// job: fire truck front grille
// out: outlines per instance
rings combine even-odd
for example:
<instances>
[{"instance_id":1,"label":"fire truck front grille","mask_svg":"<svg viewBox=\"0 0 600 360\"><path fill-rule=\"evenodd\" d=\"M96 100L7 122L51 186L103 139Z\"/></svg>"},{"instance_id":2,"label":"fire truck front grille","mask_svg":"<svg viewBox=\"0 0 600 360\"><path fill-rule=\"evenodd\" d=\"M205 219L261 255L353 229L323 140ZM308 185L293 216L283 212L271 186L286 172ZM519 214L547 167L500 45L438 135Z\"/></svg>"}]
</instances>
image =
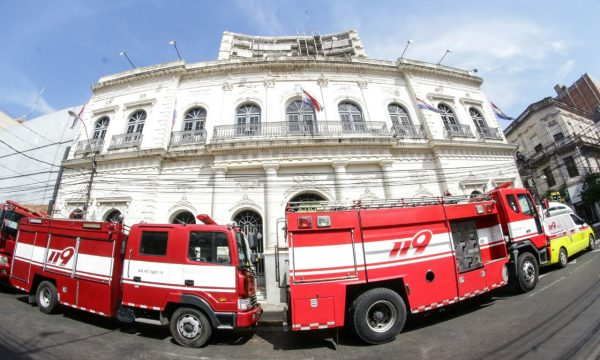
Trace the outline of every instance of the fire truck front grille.
<instances>
[{"instance_id":1,"label":"fire truck front grille","mask_svg":"<svg viewBox=\"0 0 600 360\"><path fill-rule=\"evenodd\" d=\"M257 298L256 295L254 295L250 298L251 304L252 307L256 307L258 304Z\"/></svg>"}]
</instances>

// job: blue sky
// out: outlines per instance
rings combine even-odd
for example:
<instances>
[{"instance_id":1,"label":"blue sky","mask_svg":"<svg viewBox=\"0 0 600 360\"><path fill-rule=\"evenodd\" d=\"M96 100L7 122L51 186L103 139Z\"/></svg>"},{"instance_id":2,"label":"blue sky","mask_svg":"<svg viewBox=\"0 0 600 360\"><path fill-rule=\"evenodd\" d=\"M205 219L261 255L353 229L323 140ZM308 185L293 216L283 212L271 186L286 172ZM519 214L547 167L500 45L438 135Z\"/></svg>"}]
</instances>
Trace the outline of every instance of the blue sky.
<instances>
[{"instance_id":1,"label":"blue sky","mask_svg":"<svg viewBox=\"0 0 600 360\"><path fill-rule=\"evenodd\" d=\"M103 76L127 70L131 67L118 53L124 49L137 67L175 60L177 56L169 41L176 40L183 58L189 63L216 59L222 32L231 31L256 35L291 35L304 32L327 33L357 29L370 58L394 60L400 55L408 38L414 41L404 57L436 63L447 49L454 50L444 59L444 64L464 69L477 68L484 81L483 88L489 98L511 116L519 115L529 103L554 95L553 86L557 83L569 85L585 72L598 80L600 76L600 49L598 45L600 0L546 1L316 1L268 1L264 0L210 1L147 1L131 0L109 1L16 1L0 0L0 109L16 117L26 115L30 118L55 110L86 102L91 94L90 86Z\"/></svg>"}]
</instances>

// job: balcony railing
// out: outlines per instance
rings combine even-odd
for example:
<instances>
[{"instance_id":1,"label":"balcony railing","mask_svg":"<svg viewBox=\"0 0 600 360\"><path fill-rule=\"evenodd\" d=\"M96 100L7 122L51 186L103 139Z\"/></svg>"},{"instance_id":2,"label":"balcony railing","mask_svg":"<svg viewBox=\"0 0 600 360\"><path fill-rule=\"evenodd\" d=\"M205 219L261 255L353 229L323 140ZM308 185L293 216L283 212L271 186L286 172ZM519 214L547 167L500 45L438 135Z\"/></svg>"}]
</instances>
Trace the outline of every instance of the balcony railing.
<instances>
[{"instance_id":1,"label":"balcony railing","mask_svg":"<svg viewBox=\"0 0 600 360\"><path fill-rule=\"evenodd\" d=\"M257 124L230 125L216 126L214 129L213 141L219 141L240 138L269 138L292 137L298 136L307 137L353 137L368 136L381 137L390 136L390 133L385 122L352 122L330 121L318 121L313 123L299 122L269 122Z\"/></svg>"},{"instance_id":2,"label":"balcony railing","mask_svg":"<svg viewBox=\"0 0 600 360\"><path fill-rule=\"evenodd\" d=\"M172 132L171 135L170 145L173 146L195 144L204 144L206 141L206 132L205 128L200 130L176 131Z\"/></svg>"},{"instance_id":3,"label":"balcony railing","mask_svg":"<svg viewBox=\"0 0 600 360\"><path fill-rule=\"evenodd\" d=\"M391 131L392 135L398 138L425 138L422 126L420 125L397 124L392 126Z\"/></svg>"},{"instance_id":4,"label":"balcony railing","mask_svg":"<svg viewBox=\"0 0 600 360\"><path fill-rule=\"evenodd\" d=\"M94 152L99 152L102 150L104 143L104 139L97 138L99 139L95 139L80 141L77 143L77 147L75 153L78 154Z\"/></svg>"},{"instance_id":5,"label":"balcony railing","mask_svg":"<svg viewBox=\"0 0 600 360\"><path fill-rule=\"evenodd\" d=\"M112 136L111 142L109 148L110 149L117 149L131 147L137 147L141 144L142 138L142 133L128 133L122 134Z\"/></svg>"},{"instance_id":6,"label":"balcony railing","mask_svg":"<svg viewBox=\"0 0 600 360\"><path fill-rule=\"evenodd\" d=\"M472 134L470 126L466 125L458 124L447 124L446 127L447 132L448 136L453 137L474 137L474 135Z\"/></svg>"},{"instance_id":7,"label":"balcony railing","mask_svg":"<svg viewBox=\"0 0 600 360\"><path fill-rule=\"evenodd\" d=\"M500 133L498 128L482 127L478 127L477 129L479 134L481 138L486 139L502 140Z\"/></svg>"}]
</instances>

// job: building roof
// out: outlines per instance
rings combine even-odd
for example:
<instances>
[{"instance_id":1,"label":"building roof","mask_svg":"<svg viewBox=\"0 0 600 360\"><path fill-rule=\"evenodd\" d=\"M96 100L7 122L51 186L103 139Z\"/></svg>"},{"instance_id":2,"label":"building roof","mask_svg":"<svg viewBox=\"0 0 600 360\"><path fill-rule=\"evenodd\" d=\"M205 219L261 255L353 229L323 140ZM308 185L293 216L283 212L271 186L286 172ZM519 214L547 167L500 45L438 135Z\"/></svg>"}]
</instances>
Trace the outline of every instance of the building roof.
<instances>
[{"instance_id":1,"label":"building roof","mask_svg":"<svg viewBox=\"0 0 600 360\"><path fill-rule=\"evenodd\" d=\"M589 119L591 117L581 110L575 107L569 105L561 101L555 99L551 97L547 97L539 101L531 104L508 126L504 131L505 136L508 136L514 131L531 116L535 113L543 109L553 106L560 108L564 110Z\"/></svg>"},{"instance_id":2,"label":"building roof","mask_svg":"<svg viewBox=\"0 0 600 360\"><path fill-rule=\"evenodd\" d=\"M567 88L566 86L557 84L554 88L557 94L556 99L581 110L589 115L593 115L600 112L600 84L589 75L585 73L570 86Z\"/></svg>"}]
</instances>

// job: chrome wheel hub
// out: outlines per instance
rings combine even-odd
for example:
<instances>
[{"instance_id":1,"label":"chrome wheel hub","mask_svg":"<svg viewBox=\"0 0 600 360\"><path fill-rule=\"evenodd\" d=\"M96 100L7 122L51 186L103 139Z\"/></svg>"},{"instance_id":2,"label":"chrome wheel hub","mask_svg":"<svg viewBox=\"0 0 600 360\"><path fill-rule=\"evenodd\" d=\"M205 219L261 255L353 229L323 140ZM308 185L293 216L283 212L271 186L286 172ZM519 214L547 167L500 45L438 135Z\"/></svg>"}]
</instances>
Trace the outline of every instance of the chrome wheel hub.
<instances>
[{"instance_id":1,"label":"chrome wheel hub","mask_svg":"<svg viewBox=\"0 0 600 360\"><path fill-rule=\"evenodd\" d=\"M397 316L397 311L393 304L386 300L381 300L372 304L367 311L366 318L368 327L373 331L380 333L387 331L396 323Z\"/></svg>"},{"instance_id":2,"label":"chrome wheel hub","mask_svg":"<svg viewBox=\"0 0 600 360\"><path fill-rule=\"evenodd\" d=\"M192 315L185 315L180 318L177 323L177 327L178 331L184 338L189 339L193 339L200 335L202 330L202 326L198 318Z\"/></svg>"}]
</instances>

